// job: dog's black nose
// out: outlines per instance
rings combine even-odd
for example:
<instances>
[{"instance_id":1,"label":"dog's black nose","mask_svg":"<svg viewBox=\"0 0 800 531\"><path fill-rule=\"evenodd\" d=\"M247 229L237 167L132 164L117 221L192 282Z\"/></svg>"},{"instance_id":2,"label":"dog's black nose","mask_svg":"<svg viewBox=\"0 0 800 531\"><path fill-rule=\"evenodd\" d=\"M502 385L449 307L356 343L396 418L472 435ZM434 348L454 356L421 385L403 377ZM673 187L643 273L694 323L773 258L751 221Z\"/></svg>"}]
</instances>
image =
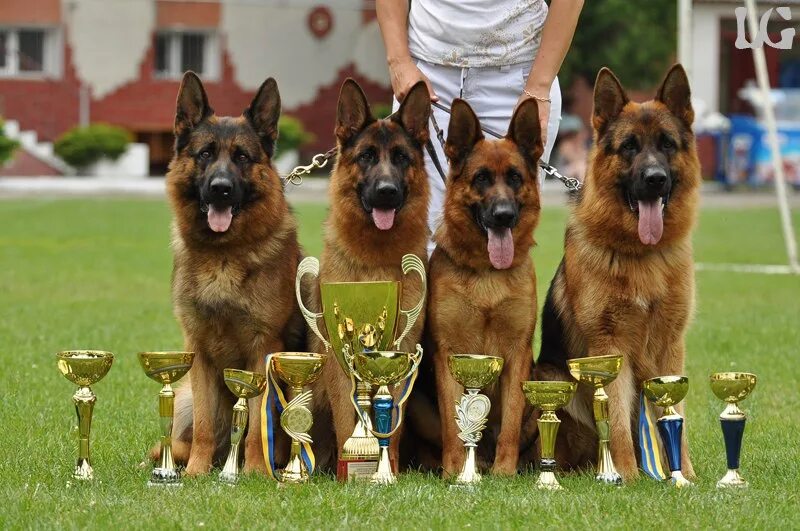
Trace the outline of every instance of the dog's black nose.
<instances>
[{"instance_id":1,"label":"dog's black nose","mask_svg":"<svg viewBox=\"0 0 800 531\"><path fill-rule=\"evenodd\" d=\"M667 180L667 175L664 169L656 166L646 168L643 172L643 180L648 189L655 190L659 190L663 188Z\"/></svg>"},{"instance_id":2,"label":"dog's black nose","mask_svg":"<svg viewBox=\"0 0 800 531\"><path fill-rule=\"evenodd\" d=\"M376 185L375 192L378 199L382 201L389 202L396 200L400 194L400 190L397 184L391 181L379 181Z\"/></svg>"},{"instance_id":3,"label":"dog's black nose","mask_svg":"<svg viewBox=\"0 0 800 531\"><path fill-rule=\"evenodd\" d=\"M491 211L492 223L495 227L511 227L516 219L516 212L512 204L502 202L504 203L498 203L493 206Z\"/></svg>"},{"instance_id":4,"label":"dog's black nose","mask_svg":"<svg viewBox=\"0 0 800 531\"><path fill-rule=\"evenodd\" d=\"M210 190L211 196L215 199L226 199L230 198L233 188L233 184L231 180L224 177L214 177L210 184Z\"/></svg>"}]
</instances>

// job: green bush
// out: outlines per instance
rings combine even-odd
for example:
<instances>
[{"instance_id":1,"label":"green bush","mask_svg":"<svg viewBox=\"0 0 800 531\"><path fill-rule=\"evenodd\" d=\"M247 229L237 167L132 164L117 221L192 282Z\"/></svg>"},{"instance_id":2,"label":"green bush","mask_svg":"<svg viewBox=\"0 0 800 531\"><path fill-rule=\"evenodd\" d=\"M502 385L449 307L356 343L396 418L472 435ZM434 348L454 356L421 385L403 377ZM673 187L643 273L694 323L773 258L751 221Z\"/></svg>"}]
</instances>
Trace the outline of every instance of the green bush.
<instances>
[{"instance_id":1,"label":"green bush","mask_svg":"<svg viewBox=\"0 0 800 531\"><path fill-rule=\"evenodd\" d=\"M392 114L392 105L385 103L377 103L372 106L372 112L376 119L381 119L386 118Z\"/></svg>"},{"instance_id":2,"label":"green bush","mask_svg":"<svg viewBox=\"0 0 800 531\"><path fill-rule=\"evenodd\" d=\"M69 165L79 169L83 169L105 158L116 160L126 151L128 144L131 140L130 134L125 130L115 126L104 124L94 124L84 127L76 127L68 131L56 140L54 147L54 152Z\"/></svg>"},{"instance_id":3,"label":"green bush","mask_svg":"<svg viewBox=\"0 0 800 531\"><path fill-rule=\"evenodd\" d=\"M278 123L278 134L277 147L275 155L276 158L284 153L296 150L314 140L314 135L306 130L301 121L296 118L289 116L281 116Z\"/></svg>"},{"instance_id":4,"label":"green bush","mask_svg":"<svg viewBox=\"0 0 800 531\"><path fill-rule=\"evenodd\" d=\"M19 147L19 143L15 140L9 138L5 136L3 120L0 117L0 164L4 163L12 158L15 150Z\"/></svg>"}]
</instances>

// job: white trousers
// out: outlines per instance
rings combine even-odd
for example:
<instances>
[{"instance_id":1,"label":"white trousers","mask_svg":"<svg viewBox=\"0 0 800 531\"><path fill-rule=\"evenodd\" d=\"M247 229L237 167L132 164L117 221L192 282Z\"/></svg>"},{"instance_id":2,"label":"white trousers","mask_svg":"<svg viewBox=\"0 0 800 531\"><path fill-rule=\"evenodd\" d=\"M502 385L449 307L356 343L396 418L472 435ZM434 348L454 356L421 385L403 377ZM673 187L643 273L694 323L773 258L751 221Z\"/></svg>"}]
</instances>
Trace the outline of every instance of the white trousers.
<instances>
[{"instance_id":1,"label":"white trousers","mask_svg":"<svg viewBox=\"0 0 800 531\"><path fill-rule=\"evenodd\" d=\"M498 67L465 68L433 64L417 59L417 65L428 78L441 103L449 108L455 98L460 97L468 102L477 115L482 125L502 135L506 134L515 106L525 87L532 62ZM429 178L431 193L429 208L429 226L433 234L440 221L444 199L445 185L429 155L425 149L426 168ZM561 93L557 77L551 86L550 95L551 100L546 142L542 160L548 161L558 130L561 114ZM431 124L430 132L433 145L446 176L448 172L447 160ZM435 107L433 113L438 125L446 136L449 123L449 114ZM429 241L429 254L433 251L434 243ZM397 110L399 103L395 100L393 108Z\"/></svg>"}]
</instances>

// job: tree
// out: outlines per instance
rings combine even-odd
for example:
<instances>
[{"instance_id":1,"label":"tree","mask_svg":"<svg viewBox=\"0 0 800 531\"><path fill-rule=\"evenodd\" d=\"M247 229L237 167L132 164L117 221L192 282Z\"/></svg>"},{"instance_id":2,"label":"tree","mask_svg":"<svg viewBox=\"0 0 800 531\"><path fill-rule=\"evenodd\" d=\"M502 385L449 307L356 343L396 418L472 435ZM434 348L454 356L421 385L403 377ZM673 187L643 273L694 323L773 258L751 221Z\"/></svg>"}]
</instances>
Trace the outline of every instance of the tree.
<instances>
[{"instance_id":1,"label":"tree","mask_svg":"<svg viewBox=\"0 0 800 531\"><path fill-rule=\"evenodd\" d=\"M598 70L604 66L610 67L627 88L642 90L652 89L659 82L670 65L675 60L677 41L677 6L675 0L650 0L642 1L620 0L586 0L572 44L559 76L563 81L563 86L568 86L574 75L584 75L593 81Z\"/></svg>"}]
</instances>

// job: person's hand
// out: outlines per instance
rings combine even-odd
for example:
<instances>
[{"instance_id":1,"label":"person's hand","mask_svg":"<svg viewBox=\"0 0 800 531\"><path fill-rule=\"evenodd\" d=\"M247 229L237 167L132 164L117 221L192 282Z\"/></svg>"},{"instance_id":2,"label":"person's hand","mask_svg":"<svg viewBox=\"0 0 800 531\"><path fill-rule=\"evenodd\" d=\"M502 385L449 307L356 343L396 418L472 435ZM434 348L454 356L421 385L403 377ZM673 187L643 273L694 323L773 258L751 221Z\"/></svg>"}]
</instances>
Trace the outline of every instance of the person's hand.
<instances>
[{"instance_id":1,"label":"person's hand","mask_svg":"<svg viewBox=\"0 0 800 531\"><path fill-rule=\"evenodd\" d=\"M550 102L537 99L538 111L541 133L543 147L547 141L549 114L550 112ZM524 92L520 96L514 110L524 101L533 98ZM526 89L533 94L537 94L538 93ZM549 97L549 93L547 93L547 97Z\"/></svg>"},{"instance_id":2,"label":"person's hand","mask_svg":"<svg viewBox=\"0 0 800 531\"><path fill-rule=\"evenodd\" d=\"M392 88L396 99L401 102L410 90L417 82L422 81L426 83L432 101L439 101L435 93L428 78L424 75L410 58L389 62L389 69Z\"/></svg>"}]
</instances>

